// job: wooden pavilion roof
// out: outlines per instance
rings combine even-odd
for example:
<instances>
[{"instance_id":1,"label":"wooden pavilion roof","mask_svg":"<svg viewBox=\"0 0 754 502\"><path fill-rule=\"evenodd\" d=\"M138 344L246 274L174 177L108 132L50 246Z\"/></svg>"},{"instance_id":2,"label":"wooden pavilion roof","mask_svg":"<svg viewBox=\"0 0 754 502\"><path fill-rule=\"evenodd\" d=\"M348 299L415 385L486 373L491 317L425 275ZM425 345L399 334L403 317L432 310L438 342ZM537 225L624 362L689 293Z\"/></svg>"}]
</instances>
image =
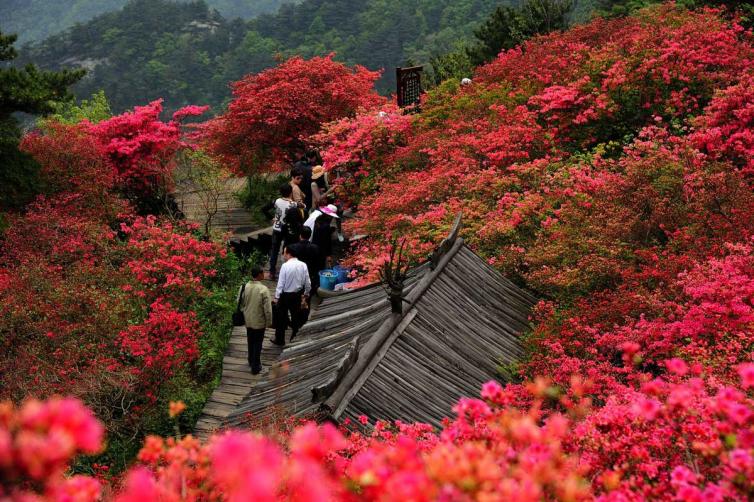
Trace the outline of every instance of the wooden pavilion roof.
<instances>
[{"instance_id":1,"label":"wooden pavilion roof","mask_svg":"<svg viewBox=\"0 0 754 502\"><path fill-rule=\"evenodd\" d=\"M258 382L225 421L225 426L236 426L281 416L311 417L321 420L357 419L361 414L373 419L398 420L439 425L460 397L478 395L481 384L491 379L500 379L497 366L519 360L524 352L519 337L528 328L528 316L537 298L504 277L466 246L459 236L460 217L451 234L438 249L432 260L410 271L404 291L406 300L402 314L392 313L386 292L380 284L373 284L352 292L325 299L300 332L296 340L282 352L269 378Z\"/></svg>"}]
</instances>

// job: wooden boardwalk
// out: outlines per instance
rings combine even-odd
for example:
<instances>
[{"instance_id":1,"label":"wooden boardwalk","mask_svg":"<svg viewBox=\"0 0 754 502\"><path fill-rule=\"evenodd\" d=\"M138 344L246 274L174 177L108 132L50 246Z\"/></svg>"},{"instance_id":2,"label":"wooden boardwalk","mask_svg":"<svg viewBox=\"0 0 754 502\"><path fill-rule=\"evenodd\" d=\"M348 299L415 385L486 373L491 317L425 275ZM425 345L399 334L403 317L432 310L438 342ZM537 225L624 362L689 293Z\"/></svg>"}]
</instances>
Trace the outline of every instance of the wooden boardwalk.
<instances>
[{"instance_id":1,"label":"wooden boardwalk","mask_svg":"<svg viewBox=\"0 0 754 502\"><path fill-rule=\"evenodd\" d=\"M230 178L225 182L225 187L218 199L218 212L213 218L211 226L213 230L224 232L231 232L234 236L246 234L257 229L252 213L241 204L236 195L242 190L247 182L245 178ZM185 185L176 190L175 197L178 207L183 213L187 221L203 225L206 219L205 212L200 195L191 186Z\"/></svg>"},{"instance_id":2,"label":"wooden boardwalk","mask_svg":"<svg viewBox=\"0 0 754 502\"><path fill-rule=\"evenodd\" d=\"M258 375L252 375L248 363L248 351L245 327L233 327L230 341L223 360L223 370L220 384L214 391L205 405L203 412L196 424L194 433L198 437L204 439L215 430L219 428L224 418L239 405L242 400L256 384L259 380L268 378L269 370L282 352L282 347L276 346L270 341L274 336L274 329L267 329L262 351L262 358L263 372ZM266 285L270 288L274 288L274 283L265 280Z\"/></svg>"},{"instance_id":3,"label":"wooden boardwalk","mask_svg":"<svg viewBox=\"0 0 754 502\"><path fill-rule=\"evenodd\" d=\"M223 420L242 400L261 379L267 379L272 366L282 351L281 347L275 345L270 341L274 336L274 330L270 329L266 331L262 352L263 373L252 376L248 362L248 351L245 327L234 327L224 356L221 381L208 400L196 424L194 434L201 438L205 438L220 426ZM218 199L218 211L212 221L211 230L230 233L229 239L230 243L241 244L256 240L263 234L271 235L272 227L259 229L250 211L243 207L236 194L242 190L247 182L246 178L231 178L226 181L225 186ZM187 221L203 225L206 218L201 195L189 183L177 188L174 199ZM269 289L274 290L275 282L265 281Z\"/></svg>"}]
</instances>

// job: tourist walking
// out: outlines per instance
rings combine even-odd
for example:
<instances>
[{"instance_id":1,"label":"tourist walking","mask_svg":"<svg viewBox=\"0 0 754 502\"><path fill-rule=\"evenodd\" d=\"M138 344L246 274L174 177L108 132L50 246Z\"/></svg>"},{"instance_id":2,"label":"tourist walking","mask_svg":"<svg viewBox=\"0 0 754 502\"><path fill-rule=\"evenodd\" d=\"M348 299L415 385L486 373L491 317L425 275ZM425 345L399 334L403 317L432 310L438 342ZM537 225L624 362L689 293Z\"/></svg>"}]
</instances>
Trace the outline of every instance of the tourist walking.
<instances>
[{"instance_id":1,"label":"tourist walking","mask_svg":"<svg viewBox=\"0 0 754 502\"><path fill-rule=\"evenodd\" d=\"M281 246L287 237L286 217L291 209L298 209L296 204L292 198L292 186L286 183L280 187L280 197L274 203L274 210L272 240L272 244L269 261L270 265L270 276L271 280L275 279L276 275L278 256L280 252Z\"/></svg>"},{"instance_id":2,"label":"tourist walking","mask_svg":"<svg viewBox=\"0 0 754 502\"><path fill-rule=\"evenodd\" d=\"M312 236L311 241L318 246L321 254L324 258L326 266L330 266L332 263L333 248L332 241L332 231L333 233L332 223L333 219L338 220L337 207L331 204L320 208L321 213L312 223Z\"/></svg>"},{"instance_id":3,"label":"tourist walking","mask_svg":"<svg viewBox=\"0 0 754 502\"><path fill-rule=\"evenodd\" d=\"M294 164L294 168L301 170L303 174L303 181L301 185L301 188L304 194L304 202L307 209L315 208L317 207L313 202L313 194L311 189L311 185L313 177L313 170L314 166L320 163L318 153L314 150L308 150L303 158Z\"/></svg>"},{"instance_id":4,"label":"tourist walking","mask_svg":"<svg viewBox=\"0 0 754 502\"><path fill-rule=\"evenodd\" d=\"M291 172L291 177L290 184L292 188L292 197L293 201L297 203L299 207L303 210L307 208L305 201L306 200L305 195L301 187L304 179L304 175L303 171L295 167Z\"/></svg>"},{"instance_id":5,"label":"tourist walking","mask_svg":"<svg viewBox=\"0 0 754 502\"><path fill-rule=\"evenodd\" d=\"M306 264L309 274L312 291L312 296L316 293L319 286L319 272L324 269L324 258L318 246L310 241L312 236L312 231L309 227L303 226L300 232L300 241L290 246L299 260Z\"/></svg>"},{"instance_id":6,"label":"tourist walking","mask_svg":"<svg viewBox=\"0 0 754 502\"><path fill-rule=\"evenodd\" d=\"M326 218L321 221L326 221L332 222L332 218L339 219L338 210L337 206L333 204L328 205L322 205L312 212L306 220L303 225L311 229L313 234L317 222L323 214L329 217L329 219ZM313 238L309 240L313 242Z\"/></svg>"},{"instance_id":7,"label":"tourist walking","mask_svg":"<svg viewBox=\"0 0 754 502\"><path fill-rule=\"evenodd\" d=\"M312 169L312 180L310 186L312 194L312 208L319 208L322 204L325 198L325 195L328 189L327 178L324 166L318 165Z\"/></svg>"},{"instance_id":8,"label":"tourist walking","mask_svg":"<svg viewBox=\"0 0 754 502\"><path fill-rule=\"evenodd\" d=\"M280 346L285 346L285 332L290 322L292 331L291 340L292 341L303 323L302 310L308 308L308 301L311 290L311 284L308 269L305 263L297 259L296 251L286 246L283 253L285 261L280 272L273 302L277 307L277 312L275 336L273 343Z\"/></svg>"},{"instance_id":9,"label":"tourist walking","mask_svg":"<svg viewBox=\"0 0 754 502\"><path fill-rule=\"evenodd\" d=\"M239 303L244 316L246 330L248 350L248 362L253 375L259 374L262 370L261 355L263 341L266 328L271 327L273 323L272 298L269 289L261 282L264 278L264 273L262 267L254 266L251 273L252 279L241 287Z\"/></svg>"}]
</instances>

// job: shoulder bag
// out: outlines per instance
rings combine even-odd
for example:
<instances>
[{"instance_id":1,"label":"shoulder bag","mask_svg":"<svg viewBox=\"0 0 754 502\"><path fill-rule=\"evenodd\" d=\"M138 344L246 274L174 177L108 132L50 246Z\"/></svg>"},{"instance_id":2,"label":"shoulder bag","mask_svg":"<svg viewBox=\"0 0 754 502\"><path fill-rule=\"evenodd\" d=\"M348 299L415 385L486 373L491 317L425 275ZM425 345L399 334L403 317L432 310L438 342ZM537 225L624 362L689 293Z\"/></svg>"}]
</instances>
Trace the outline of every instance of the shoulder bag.
<instances>
[{"instance_id":1,"label":"shoulder bag","mask_svg":"<svg viewBox=\"0 0 754 502\"><path fill-rule=\"evenodd\" d=\"M245 282L242 286L237 305L236 309L232 316L232 320L233 326L245 326L245 318L244 314L242 310L242 305L246 284Z\"/></svg>"}]
</instances>

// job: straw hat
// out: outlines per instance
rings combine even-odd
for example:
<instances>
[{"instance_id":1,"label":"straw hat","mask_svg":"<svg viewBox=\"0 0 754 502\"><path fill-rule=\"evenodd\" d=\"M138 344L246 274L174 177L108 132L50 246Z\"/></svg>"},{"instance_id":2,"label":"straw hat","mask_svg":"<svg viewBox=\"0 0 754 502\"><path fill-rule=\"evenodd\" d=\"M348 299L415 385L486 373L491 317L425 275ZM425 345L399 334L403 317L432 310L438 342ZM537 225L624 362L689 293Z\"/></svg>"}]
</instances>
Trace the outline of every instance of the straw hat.
<instances>
[{"instance_id":1,"label":"straw hat","mask_svg":"<svg viewBox=\"0 0 754 502\"><path fill-rule=\"evenodd\" d=\"M319 165L316 166L312 168L312 179L315 180L321 177L325 174L325 170L323 166Z\"/></svg>"},{"instance_id":2,"label":"straw hat","mask_svg":"<svg viewBox=\"0 0 754 502\"><path fill-rule=\"evenodd\" d=\"M335 205L331 204L326 206L319 209L322 213L335 218L340 218L337 214L337 208Z\"/></svg>"}]
</instances>

